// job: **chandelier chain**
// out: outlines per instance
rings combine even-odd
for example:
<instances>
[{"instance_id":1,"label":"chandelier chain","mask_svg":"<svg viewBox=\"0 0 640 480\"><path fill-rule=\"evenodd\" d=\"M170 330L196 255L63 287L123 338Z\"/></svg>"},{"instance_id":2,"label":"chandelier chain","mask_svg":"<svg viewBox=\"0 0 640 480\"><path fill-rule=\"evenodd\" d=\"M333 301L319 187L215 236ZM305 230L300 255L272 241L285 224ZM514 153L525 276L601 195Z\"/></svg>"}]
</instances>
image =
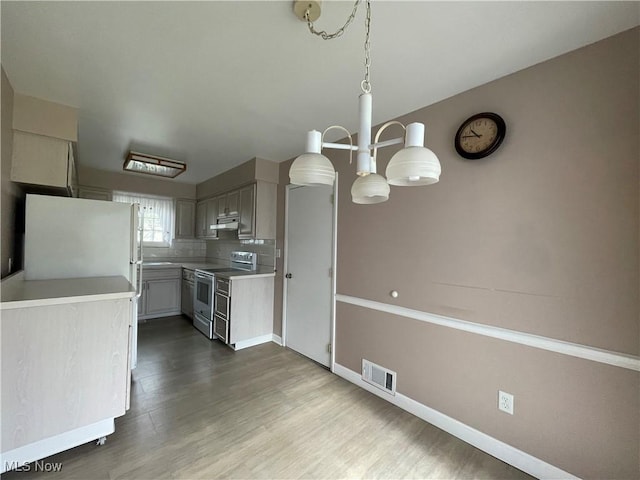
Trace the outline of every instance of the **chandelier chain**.
<instances>
[{"instance_id":1,"label":"chandelier chain","mask_svg":"<svg viewBox=\"0 0 640 480\"><path fill-rule=\"evenodd\" d=\"M351 14L347 19L344 25L335 32L330 34L323 30L318 32L314 27L313 22L309 18L309 10L305 11L304 18L306 19L308 28L311 33L320 37L325 40L330 40L341 36L344 32L347 27L352 23L354 19L361 0L356 0Z\"/></svg>"},{"instance_id":2,"label":"chandelier chain","mask_svg":"<svg viewBox=\"0 0 640 480\"><path fill-rule=\"evenodd\" d=\"M365 74L363 82L361 83L361 87L364 93L371 93L370 72L371 59L370 50L370 33L371 13L371 9L370 0L366 0L366 8L365 31L366 31L364 47L365 55Z\"/></svg>"},{"instance_id":3,"label":"chandelier chain","mask_svg":"<svg viewBox=\"0 0 640 480\"><path fill-rule=\"evenodd\" d=\"M365 39L364 47L365 57L364 63L365 71L364 79L361 83L361 88L364 93L371 93L370 70L371 61L370 46L370 35L371 13L371 7L370 0L366 0ZM352 11L343 26L333 33L328 33L324 30L320 31L316 30L312 22L309 18L310 13L308 9L303 16L306 19L308 28L311 33L320 37L325 40L330 40L340 37L348 26L352 23L362 0L356 0Z\"/></svg>"}]
</instances>

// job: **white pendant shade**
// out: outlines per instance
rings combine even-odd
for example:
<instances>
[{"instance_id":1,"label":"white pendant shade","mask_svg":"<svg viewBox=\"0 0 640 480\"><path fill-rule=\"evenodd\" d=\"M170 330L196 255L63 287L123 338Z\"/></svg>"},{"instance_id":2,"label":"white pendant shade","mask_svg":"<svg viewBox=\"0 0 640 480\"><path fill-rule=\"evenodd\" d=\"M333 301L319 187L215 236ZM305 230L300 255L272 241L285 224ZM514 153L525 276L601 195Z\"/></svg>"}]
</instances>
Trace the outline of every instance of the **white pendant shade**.
<instances>
[{"instance_id":1,"label":"white pendant shade","mask_svg":"<svg viewBox=\"0 0 640 480\"><path fill-rule=\"evenodd\" d=\"M414 146L405 148L397 152L391 159L386 169L387 182L391 185L400 186L419 186L432 184L438 182L441 172L441 165L436 155L430 150L424 147Z\"/></svg>"},{"instance_id":2,"label":"white pendant shade","mask_svg":"<svg viewBox=\"0 0 640 480\"><path fill-rule=\"evenodd\" d=\"M395 153L387 166L386 173L387 180L390 185L401 186L419 186L432 184L438 182L441 171L441 165L436 155L430 150L424 147L424 138L425 128L423 123L410 123L406 128L405 148Z\"/></svg>"},{"instance_id":3,"label":"white pendant shade","mask_svg":"<svg viewBox=\"0 0 640 480\"><path fill-rule=\"evenodd\" d=\"M292 184L304 186L329 185L333 185L335 178L335 171L333 166L327 157L319 153L305 153L294 160L289 172L290 181Z\"/></svg>"},{"instance_id":4,"label":"white pendant shade","mask_svg":"<svg viewBox=\"0 0 640 480\"><path fill-rule=\"evenodd\" d=\"M357 204L374 204L386 201L389 197L390 188L386 180L380 175L373 173L366 176L358 177L354 182L351 189L352 201Z\"/></svg>"}]
</instances>

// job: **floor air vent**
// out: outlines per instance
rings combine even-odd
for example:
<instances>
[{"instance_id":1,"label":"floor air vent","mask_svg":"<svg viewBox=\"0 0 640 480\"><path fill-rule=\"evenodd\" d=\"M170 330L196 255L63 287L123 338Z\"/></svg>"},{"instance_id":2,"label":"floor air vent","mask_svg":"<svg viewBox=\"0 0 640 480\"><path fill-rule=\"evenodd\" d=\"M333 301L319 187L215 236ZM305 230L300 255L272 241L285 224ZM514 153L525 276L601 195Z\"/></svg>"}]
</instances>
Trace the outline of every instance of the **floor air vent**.
<instances>
[{"instance_id":1,"label":"floor air vent","mask_svg":"<svg viewBox=\"0 0 640 480\"><path fill-rule=\"evenodd\" d=\"M396 372L387 369L371 362L363 358L362 363L362 376L363 380L385 391L390 394L395 395L396 387Z\"/></svg>"}]
</instances>

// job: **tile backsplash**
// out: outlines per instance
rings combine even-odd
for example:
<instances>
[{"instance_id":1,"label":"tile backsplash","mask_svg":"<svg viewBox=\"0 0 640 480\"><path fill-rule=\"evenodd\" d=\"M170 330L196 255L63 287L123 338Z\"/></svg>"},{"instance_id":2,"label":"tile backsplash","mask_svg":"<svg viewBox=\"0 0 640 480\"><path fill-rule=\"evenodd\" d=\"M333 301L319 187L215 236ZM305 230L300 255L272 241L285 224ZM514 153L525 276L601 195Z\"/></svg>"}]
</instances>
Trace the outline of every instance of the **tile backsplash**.
<instances>
[{"instance_id":1,"label":"tile backsplash","mask_svg":"<svg viewBox=\"0 0 640 480\"><path fill-rule=\"evenodd\" d=\"M185 240L175 239L170 247L144 247L144 256L145 260L165 260L190 259L201 260L206 257L207 249L205 240Z\"/></svg>"},{"instance_id":2,"label":"tile backsplash","mask_svg":"<svg viewBox=\"0 0 640 480\"><path fill-rule=\"evenodd\" d=\"M258 265L275 267L275 240L253 240L221 239L219 240L210 240L206 242L206 255L207 261L228 261L231 251L248 251L258 253Z\"/></svg>"},{"instance_id":3,"label":"tile backsplash","mask_svg":"<svg viewBox=\"0 0 640 480\"><path fill-rule=\"evenodd\" d=\"M202 262L206 261L214 263L227 262L232 251L250 251L258 254L258 264L264 266L275 267L275 240L240 240L236 239L202 240L181 240L175 239L170 247L144 247L144 260L149 261L163 261Z\"/></svg>"}]
</instances>

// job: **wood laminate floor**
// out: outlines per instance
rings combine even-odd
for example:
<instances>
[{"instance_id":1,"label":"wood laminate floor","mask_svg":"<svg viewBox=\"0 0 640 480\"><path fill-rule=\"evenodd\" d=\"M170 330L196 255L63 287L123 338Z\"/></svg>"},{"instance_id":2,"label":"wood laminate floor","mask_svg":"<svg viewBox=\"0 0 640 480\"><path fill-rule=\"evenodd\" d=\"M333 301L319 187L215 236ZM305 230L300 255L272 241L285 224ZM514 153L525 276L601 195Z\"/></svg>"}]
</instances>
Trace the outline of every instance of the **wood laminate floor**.
<instances>
[{"instance_id":1,"label":"wood laminate floor","mask_svg":"<svg viewBox=\"0 0 640 480\"><path fill-rule=\"evenodd\" d=\"M3 479L189 479L194 478L273 479L301 478L316 479L361 478L482 479L522 479L531 477L379 398L334 375L311 361L275 344L266 344L235 352L216 341L212 342L196 331L186 317L172 317L141 323L139 331L139 364L135 371L130 411L123 417L116 419L116 430L103 446L87 444L45 459L49 463L61 462L61 472L10 472L3 475Z\"/></svg>"}]
</instances>

